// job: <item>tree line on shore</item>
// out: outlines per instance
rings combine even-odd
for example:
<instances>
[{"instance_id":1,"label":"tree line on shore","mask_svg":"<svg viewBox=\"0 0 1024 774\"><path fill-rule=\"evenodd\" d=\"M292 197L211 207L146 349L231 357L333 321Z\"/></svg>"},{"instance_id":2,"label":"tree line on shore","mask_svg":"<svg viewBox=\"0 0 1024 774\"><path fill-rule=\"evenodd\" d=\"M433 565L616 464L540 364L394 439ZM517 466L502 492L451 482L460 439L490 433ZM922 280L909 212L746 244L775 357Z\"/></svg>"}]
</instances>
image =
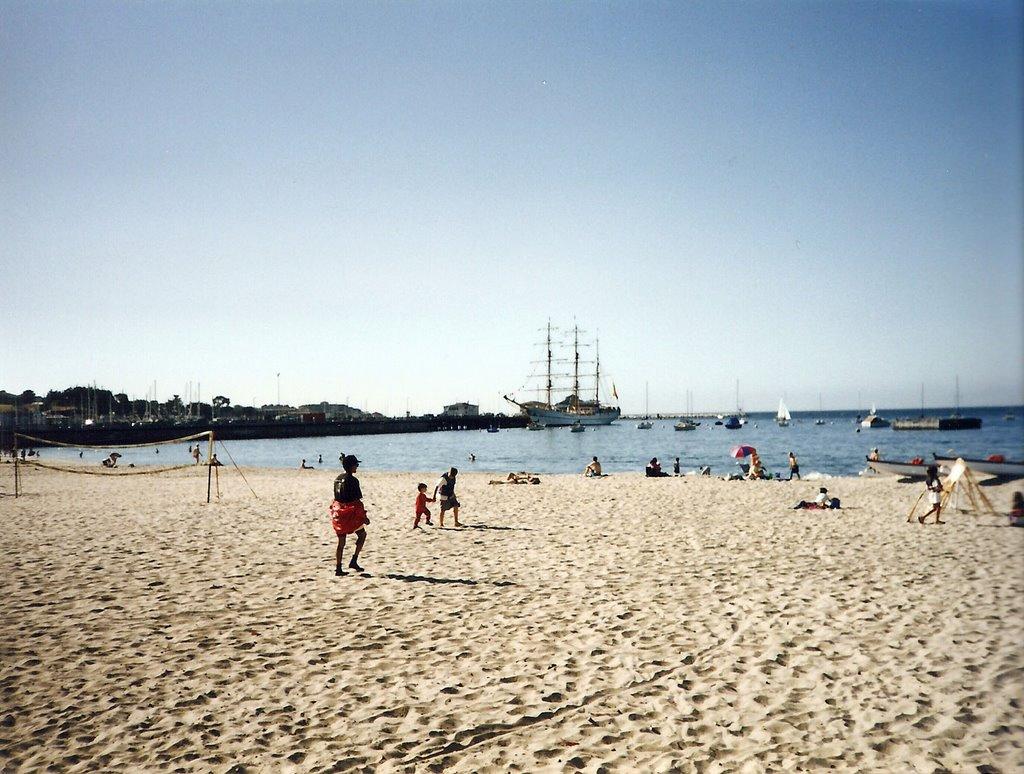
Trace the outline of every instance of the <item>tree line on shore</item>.
<instances>
[{"instance_id":1,"label":"tree line on shore","mask_svg":"<svg viewBox=\"0 0 1024 774\"><path fill-rule=\"evenodd\" d=\"M156 418L177 418L185 416L209 420L215 416L245 419L256 419L262 416L262 409L250 406L233 406L229 398L221 395L215 396L210 403L194 401L185 402L176 394L166 401L131 399L127 394L90 386L76 386L58 390L50 390L42 396L30 389L17 393L0 390L0 411L34 413L82 418L110 417L124 419L151 417Z\"/></svg>"}]
</instances>

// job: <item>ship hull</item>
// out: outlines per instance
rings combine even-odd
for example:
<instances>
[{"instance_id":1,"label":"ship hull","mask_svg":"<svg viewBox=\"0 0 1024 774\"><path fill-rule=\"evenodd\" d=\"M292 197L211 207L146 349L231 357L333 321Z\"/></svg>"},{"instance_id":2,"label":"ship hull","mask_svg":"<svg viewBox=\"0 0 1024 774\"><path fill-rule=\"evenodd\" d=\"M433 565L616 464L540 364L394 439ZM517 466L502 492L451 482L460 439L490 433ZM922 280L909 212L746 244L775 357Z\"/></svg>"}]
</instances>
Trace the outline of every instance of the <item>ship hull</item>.
<instances>
[{"instance_id":1,"label":"ship hull","mask_svg":"<svg viewBox=\"0 0 1024 774\"><path fill-rule=\"evenodd\" d=\"M525 409L529 416L531 421L549 427L570 426L579 423L586 426L603 425L609 425L620 417L620 412L619 408L603 408L592 414L577 414L548 409L530 407Z\"/></svg>"}]
</instances>

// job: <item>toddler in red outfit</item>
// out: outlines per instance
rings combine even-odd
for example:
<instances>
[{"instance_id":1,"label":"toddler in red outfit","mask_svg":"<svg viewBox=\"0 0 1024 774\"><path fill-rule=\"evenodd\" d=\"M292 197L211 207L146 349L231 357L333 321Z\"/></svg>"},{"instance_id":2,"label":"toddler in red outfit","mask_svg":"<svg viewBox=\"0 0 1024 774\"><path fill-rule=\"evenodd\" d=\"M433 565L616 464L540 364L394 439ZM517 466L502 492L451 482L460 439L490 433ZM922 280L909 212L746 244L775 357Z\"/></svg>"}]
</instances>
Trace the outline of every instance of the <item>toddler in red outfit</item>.
<instances>
[{"instance_id":1,"label":"toddler in red outfit","mask_svg":"<svg viewBox=\"0 0 1024 774\"><path fill-rule=\"evenodd\" d=\"M424 482L417 485L418 492L415 503L415 519L413 529L420 527L420 520L421 516L425 516L425 523L432 526L430 510L425 506L427 502L436 502L436 498L428 498L426 494L427 485Z\"/></svg>"}]
</instances>

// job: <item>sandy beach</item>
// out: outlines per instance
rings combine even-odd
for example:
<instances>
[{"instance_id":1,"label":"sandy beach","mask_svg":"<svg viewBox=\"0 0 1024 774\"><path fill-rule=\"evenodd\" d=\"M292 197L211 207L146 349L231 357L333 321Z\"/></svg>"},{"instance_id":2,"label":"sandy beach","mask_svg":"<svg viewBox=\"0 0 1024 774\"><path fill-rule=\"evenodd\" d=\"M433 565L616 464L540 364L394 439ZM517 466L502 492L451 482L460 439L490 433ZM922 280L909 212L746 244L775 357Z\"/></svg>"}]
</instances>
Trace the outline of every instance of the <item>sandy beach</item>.
<instances>
[{"instance_id":1,"label":"sandy beach","mask_svg":"<svg viewBox=\"0 0 1024 774\"><path fill-rule=\"evenodd\" d=\"M839 769L849 771L1015 771L1024 764L1024 530L952 511L945 526L906 525L904 516L924 487L886 479L831 479L825 484L845 504L842 512L793 512L793 501L814 498L819 482L735 482L690 478L543 476L539 486L488 486L488 474L460 475L464 529L411 531L416 482L433 484L437 474L359 472L372 523L362 562L369 575L334 577L334 539L327 512L334 471L245 470L258 501L233 470L221 469L221 501L206 506L206 469L116 479L28 470L24 498L12 499L12 467L3 464L0 502L2 571L0 765L4 770L391 771L742 771ZM1006 510L1014 484L984 488L998 507Z\"/></svg>"}]
</instances>

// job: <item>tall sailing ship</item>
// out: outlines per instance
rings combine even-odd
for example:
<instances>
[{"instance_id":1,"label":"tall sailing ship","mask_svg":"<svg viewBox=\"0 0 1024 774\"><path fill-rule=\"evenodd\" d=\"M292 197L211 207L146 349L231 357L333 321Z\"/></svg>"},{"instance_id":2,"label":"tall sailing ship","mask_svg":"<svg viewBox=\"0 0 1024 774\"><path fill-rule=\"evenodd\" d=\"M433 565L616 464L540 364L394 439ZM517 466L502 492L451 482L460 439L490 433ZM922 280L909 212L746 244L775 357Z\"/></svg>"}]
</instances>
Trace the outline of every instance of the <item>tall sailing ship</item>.
<instances>
[{"instance_id":1,"label":"tall sailing ship","mask_svg":"<svg viewBox=\"0 0 1024 774\"><path fill-rule=\"evenodd\" d=\"M595 340L595 351L594 370L592 374L581 371L581 366L586 365L580 358L579 328L573 325L571 372L561 373L552 370L553 364L560 365L570 362L565 358L555 357L553 348L552 328L549 320L546 331L545 382L537 391L541 399L521 402L507 395L503 398L528 415L534 425L550 427L581 425L608 425L620 417L620 407L601 404L601 376L599 351ZM568 392L563 398L557 399L559 395ZM617 398L613 384L612 394Z\"/></svg>"}]
</instances>

